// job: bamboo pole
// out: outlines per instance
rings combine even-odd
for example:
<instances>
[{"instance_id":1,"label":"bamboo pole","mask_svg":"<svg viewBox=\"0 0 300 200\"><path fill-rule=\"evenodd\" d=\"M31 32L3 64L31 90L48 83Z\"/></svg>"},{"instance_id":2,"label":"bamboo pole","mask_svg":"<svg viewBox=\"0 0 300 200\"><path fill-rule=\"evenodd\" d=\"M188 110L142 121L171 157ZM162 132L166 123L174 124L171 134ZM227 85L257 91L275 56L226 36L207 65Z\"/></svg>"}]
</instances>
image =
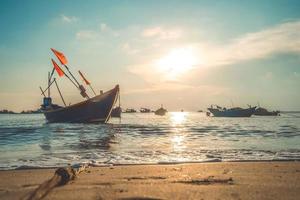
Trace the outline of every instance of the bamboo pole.
<instances>
[{"instance_id":1,"label":"bamboo pole","mask_svg":"<svg viewBox=\"0 0 300 200\"><path fill-rule=\"evenodd\" d=\"M57 89L64 104L66 107L66 104L60 90L57 83L56 78L54 78L54 81L56 85Z\"/></svg>"},{"instance_id":2,"label":"bamboo pole","mask_svg":"<svg viewBox=\"0 0 300 200\"><path fill-rule=\"evenodd\" d=\"M50 87L53 83L55 81L53 80L48 86L42 93L46 92Z\"/></svg>"},{"instance_id":3,"label":"bamboo pole","mask_svg":"<svg viewBox=\"0 0 300 200\"><path fill-rule=\"evenodd\" d=\"M39 87L41 91L43 96L46 98L46 96L41 87L40 85Z\"/></svg>"},{"instance_id":4,"label":"bamboo pole","mask_svg":"<svg viewBox=\"0 0 300 200\"><path fill-rule=\"evenodd\" d=\"M48 91L48 98L50 98L50 86L49 86L50 84L50 72L48 72L48 88L49 88Z\"/></svg>"}]
</instances>

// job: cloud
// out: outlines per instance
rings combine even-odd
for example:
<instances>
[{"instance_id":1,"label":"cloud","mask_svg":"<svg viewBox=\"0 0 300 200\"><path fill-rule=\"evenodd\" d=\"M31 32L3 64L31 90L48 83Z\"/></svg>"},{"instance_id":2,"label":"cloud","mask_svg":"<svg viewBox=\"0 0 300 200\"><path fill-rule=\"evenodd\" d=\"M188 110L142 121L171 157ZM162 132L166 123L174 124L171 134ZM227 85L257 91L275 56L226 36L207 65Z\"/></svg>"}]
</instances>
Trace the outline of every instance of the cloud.
<instances>
[{"instance_id":1,"label":"cloud","mask_svg":"<svg viewBox=\"0 0 300 200\"><path fill-rule=\"evenodd\" d=\"M295 21L291 22L287 22L258 32L250 33L235 39L231 41L231 43L224 45L214 45L202 47L203 52L207 52L205 56L207 59L206 65L213 66L226 65L243 61L248 60L259 59L264 58L277 53L300 53L300 21Z\"/></svg>"},{"instance_id":2,"label":"cloud","mask_svg":"<svg viewBox=\"0 0 300 200\"><path fill-rule=\"evenodd\" d=\"M140 51L138 49L134 49L128 42L125 42L125 43L121 45L121 50L127 53L128 54L136 54Z\"/></svg>"},{"instance_id":3,"label":"cloud","mask_svg":"<svg viewBox=\"0 0 300 200\"><path fill-rule=\"evenodd\" d=\"M158 26L155 27L147 28L142 31L141 35L146 38L155 38L163 40L172 40L180 38L182 35L182 30L178 29L166 29L162 27Z\"/></svg>"},{"instance_id":4,"label":"cloud","mask_svg":"<svg viewBox=\"0 0 300 200\"><path fill-rule=\"evenodd\" d=\"M78 21L78 18L74 16L67 16L63 14L61 16L61 20L65 23L74 23Z\"/></svg>"},{"instance_id":5,"label":"cloud","mask_svg":"<svg viewBox=\"0 0 300 200\"><path fill-rule=\"evenodd\" d=\"M114 30L106 24L104 23L102 23L94 29L84 30L79 30L76 34L76 38L80 40L93 40L101 38L105 40L108 40L102 37L104 37L109 36L118 37L119 35L118 31Z\"/></svg>"},{"instance_id":6,"label":"cloud","mask_svg":"<svg viewBox=\"0 0 300 200\"><path fill-rule=\"evenodd\" d=\"M97 35L98 34L94 31L90 30L80 30L82 31L78 31L76 34L76 38L80 40L84 40L89 39L87 40L91 39L95 39Z\"/></svg>"}]
</instances>

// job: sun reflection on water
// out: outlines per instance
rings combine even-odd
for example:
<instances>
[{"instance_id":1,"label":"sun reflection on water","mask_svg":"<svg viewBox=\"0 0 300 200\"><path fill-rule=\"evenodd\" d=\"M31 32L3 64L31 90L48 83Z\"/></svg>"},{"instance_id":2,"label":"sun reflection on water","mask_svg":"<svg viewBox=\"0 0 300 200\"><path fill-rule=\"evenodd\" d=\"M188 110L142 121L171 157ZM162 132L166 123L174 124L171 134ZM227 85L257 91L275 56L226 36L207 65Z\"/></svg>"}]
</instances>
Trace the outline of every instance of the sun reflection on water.
<instances>
[{"instance_id":1,"label":"sun reflection on water","mask_svg":"<svg viewBox=\"0 0 300 200\"><path fill-rule=\"evenodd\" d=\"M185 112L171 112L170 115L171 124L173 125L173 133L170 137L170 139L172 146L173 150L178 152L177 155L177 159L182 160L180 159L184 159L179 152L184 150L186 147L185 142L186 138L185 133L185 128L184 126L180 126L184 124L187 118L187 113Z\"/></svg>"},{"instance_id":2,"label":"sun reflection on water","mask_svg":"<svg viewBox=\"0 0 300 200\"><path fill-rule=\"evenodd\" d=\"M183 124L186 120L187 114L186 112L172 112L170 118L173 125L179 125Z\"/></svg>"}]
</instances>

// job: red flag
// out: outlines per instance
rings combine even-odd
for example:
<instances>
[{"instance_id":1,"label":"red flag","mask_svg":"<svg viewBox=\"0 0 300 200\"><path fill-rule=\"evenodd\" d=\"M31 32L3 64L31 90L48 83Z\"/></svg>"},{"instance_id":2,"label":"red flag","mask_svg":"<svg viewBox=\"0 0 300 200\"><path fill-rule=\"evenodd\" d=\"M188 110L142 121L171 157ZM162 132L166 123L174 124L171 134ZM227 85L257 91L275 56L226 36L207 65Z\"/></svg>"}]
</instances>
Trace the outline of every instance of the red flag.
<instances>
[{"instance_id":1,"label":"red flag","mask_svg":"<svg viewBox=\"0 0 300 200\"><path fill-rule=\"evenodd\" d=\"M52 48L51 49L56 56L59 60L61 63L62 64L64 65L67 64L68 61L67 60L63 53L60 52Z\"/></svg>"},{"instance_id":2,"label":"red flag","mask_svg":"<svg viewBox=\"0 0 300 200\"><path fill-rule=\"evenodd\" d=\"M64 72L63 71L57 64L53 59L51 59L54 67L60 77L64 75Z\"/></svg>"},{"instance_id":3,"label":"red flag","mask_svg":"<svg viewBox=\"0 0 300 200\"><path fill-rule=\"evenodd\" d=\"M80 71L78 71L80 75L84 81L87 85L90 85L90 83L83 75Z\"/></svg>"}]
</instances>

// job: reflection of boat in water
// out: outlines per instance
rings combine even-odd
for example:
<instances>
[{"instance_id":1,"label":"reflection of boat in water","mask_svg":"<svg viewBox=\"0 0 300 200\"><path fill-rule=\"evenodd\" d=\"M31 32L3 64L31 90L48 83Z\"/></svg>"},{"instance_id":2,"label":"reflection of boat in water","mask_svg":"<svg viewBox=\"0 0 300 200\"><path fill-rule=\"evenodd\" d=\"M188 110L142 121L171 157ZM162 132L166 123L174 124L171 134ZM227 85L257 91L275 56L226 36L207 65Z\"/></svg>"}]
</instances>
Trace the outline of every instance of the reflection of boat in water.
<instances>
[{"instance_id":1,"label":"reflection of boat in water","mask_svg":"<svg viewBox=\"0 0 300 200\"><path fill-rule=\"evenodd\" d=\"M276 116L280 115L280 111L268 111L267 109L260 107L259 108L255 110L254 115L261 116Z\"/></svg>"},{"instance_id":2,"label":"reflection of boat in water","mask_svg":"<svg viewBox=\"0 0 300 200\"><path fill-rule=\"evenodd\" d=\"M150 113L151 111L151 109L145 108L141 108L140 111L142 113Z\"/></svg>"},{"instance_id":3,"label":"reflection of boat in water","mask_svg":"<svg viewBox=\"0 0 300 200\"><path fill-rule=\"evenodd\" d=\"M111 117L116 117L120 118L121 117L122 109L119 105L118 107L113 108L111 113Z\"/></svg>"},{"instance_id":4,"label":"reflection of boat in water","mask_svg":"<svg viewBox=\"0 0 300 200\"><path fill-rule=\"evenodd\" d=\"M126 113L136 113L136 110L132 108L128 108L123 112Z\"/></svg>"},{"instance_id":5,"label":"reflection of boat in water","mask_svg":"<svg viewBox=\"0 0 300 200\"><path fill-rule=\"evenodd\" d=\"M161 115L162 116L166 114L167 112L167 110L163 108L163 106L160 107L162 108L157 109L154 113L156 114L154 115Z\"/></svg>"},{"instance_id":6,"label":"reflection of boat in water","mask_svg":"<svg viewBox=\"0 0 300 200\"><path fill-rule=\"evenodd\" d=\"M95 96L91 97L86 93L86 89L77 80L66 65L67 64L67 60L63 53L57 51L53 49L51 49L54 53L58 59L65 68L67 70L68 74L62 70L56 62L52 58L53 67L52 72L48 74L48 86L46 90L44 90L40 87L43 97L44 95L43 102L41 108L48 122L74 122L78 123L91 122L99 122L106 123L110 117L111 111L116 101L119 94L119 87L118 85L114 88L106 92L97 95L92 87L90 82L86 79L80 71L79 72L85 83L90 87L93 92ZM56 78L52 78L55 70L58 73L59 77L64 76L68 78L71 82L79 91L83 98L87 99L83 101L72 105L66 105L65 101L59 88L57 83ZM50 96L50 88L53 83L55 83L56 87L64 105L65 106L61 106L54 104L52 104L52 100ZM49 95L44 94L47 90Z\"/></svg>"},{"instance_id":7,"label":"reflection of boat in water","mask_svg":"<svg viewBox=\"0 0 300 200\"><path fill-rule=\"evenodd\" d=\"M255 111L256 107L250 107L245 109L238 107L230 108L230 109L219 107L221 106L211 106L211 107L207 109L216 117L250 117Z\"/></svg>"}]
</instances>

